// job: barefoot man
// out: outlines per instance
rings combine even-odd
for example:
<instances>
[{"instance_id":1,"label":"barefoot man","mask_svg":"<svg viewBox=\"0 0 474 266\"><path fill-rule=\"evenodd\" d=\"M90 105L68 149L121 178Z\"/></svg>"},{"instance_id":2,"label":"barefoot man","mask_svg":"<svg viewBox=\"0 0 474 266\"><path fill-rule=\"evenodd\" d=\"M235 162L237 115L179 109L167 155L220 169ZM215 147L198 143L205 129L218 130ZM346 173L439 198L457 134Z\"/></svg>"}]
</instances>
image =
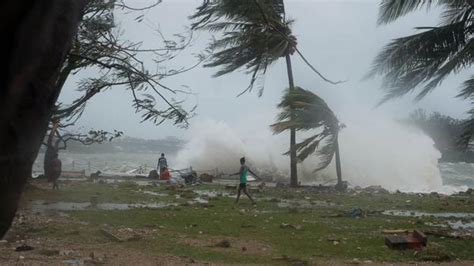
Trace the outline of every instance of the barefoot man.
<instances>
[{"instance_id":1,"label":"barefoot man","mask_svg":"<svg viewBox=\"0 0 474 266\"><path fill-rule=\"evenodd\" d=\"M238 203L241 193L242 190L244 194L248 196L248 197L252 202L252 204L256 204L248 192L247 187L247 178L248 172L249 172L257 178L257 175L248 168L245 164L245 157L241 157L240 162L241 166L239 172L231 175L239 175L240 179L240 183L239 185L238 192L236 200L236 203Z\"/></svg>"}]
</instances>

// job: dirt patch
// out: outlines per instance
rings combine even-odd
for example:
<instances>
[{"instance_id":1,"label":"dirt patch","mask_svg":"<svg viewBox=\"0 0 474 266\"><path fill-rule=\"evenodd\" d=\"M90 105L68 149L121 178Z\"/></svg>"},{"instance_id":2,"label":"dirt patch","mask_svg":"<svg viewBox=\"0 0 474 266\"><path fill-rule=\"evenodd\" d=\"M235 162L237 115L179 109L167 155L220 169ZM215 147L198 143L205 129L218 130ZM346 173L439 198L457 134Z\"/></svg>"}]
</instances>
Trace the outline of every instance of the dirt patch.
<instances>
[{"instance_id":1,"label":"dirt patch","mask_svg":"<svg viewBox=\"0 0 474 266\"><path fill-rule=\"evenodd\" d=\"M202 248L211 250L217 252L223 252L254 255L269 256L272 254L272 247L269 245L258 241L252 240L244 240L236 238L222 237L213 237L205 236L207 237L195 238L190 238L182 239L181 243L189 246ZM222 243L226 243L226 246L222 245Z\"/></svg>"},{"instance_id":2,"label":"dirt patch","mask_svg":"<svg viewBox=\"0 0 474 266\"><path fill-rule=\"evenodd\" d=\"M35 250L27 252L15 252L10 249L0 248L0 257L1 265L102 265L159 265L181 265L192 262L189 259L166 255L158 256L153 256L134 250L132 250L112 244L89 245L85 246L70 244L66 245L60 241L55 243L50 243L46 245L42 245L42 249Z\"/></svg>"},{"instance_id":3,"label":"dirt patch","mask_svg":"<svg viewBox=\"0 0 474 266\"><path fill-rule=\"evenodd\" d=\"M126 248L123 243L118 243L107 239L99 233L99 228L93 228L81 222L70 218L57 215L51 216L36 215L30 212L19 212L10 231L0 245L0 265L7 265L121 265L182 265L196 261L185 258L163 254L156 255ZM118 237L127 241L138 240L152 235L157 230L152 228L134 229L125 227L113 228L105 228ZM60 237L38 234L34 233L46 230L60 230L64 225L72 228L62 232ZM97 230L97 235L91 238L85 239L74 237L81 234L88 230ZM18 252L14 249L25 244L34 248L33 250Z\"/></svg>"}]
</instances>

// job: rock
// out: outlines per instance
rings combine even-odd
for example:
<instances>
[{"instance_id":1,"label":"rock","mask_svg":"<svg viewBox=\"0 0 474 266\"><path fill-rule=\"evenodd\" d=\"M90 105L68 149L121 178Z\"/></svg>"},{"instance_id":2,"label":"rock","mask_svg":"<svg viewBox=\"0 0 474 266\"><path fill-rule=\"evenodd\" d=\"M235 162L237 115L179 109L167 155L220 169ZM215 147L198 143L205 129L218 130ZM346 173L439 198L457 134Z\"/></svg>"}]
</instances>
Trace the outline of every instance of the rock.
<instances>
[{"instance_id":1,"label":"rock","mask_svg":"<svg viewBox=\"0 0 474 266\"><path fill-rule=\"evenodd\" d=\"M295 225L284 223L283 222L280 226L280 228L284 228L282 229L288 228L297 230L301 230L303 227L300 225Z\"/></svg>"},{"instance_id":2,"label":"rock","mask_svg":"<svg viewBox=\"0 0 474 266\"><path fill-rule=\"evenodd\" d=\"M151 179L159 179L159 175L157 171L155 170L153 170L149 172L148 178Z\"/></svg>"},{"instance_id":3,"label":"rock","mask_svg":"<svg viewBox=\"0 0 474 266\"><path fill-rule=\"evenodd\" d=\"M113 241L118 242L123 242L124 240L110 232L104 229L100 229L100 231L104 236Z\"/></svg>"},{"instance_id":4,"label":"rock","mask_svg":"<svg viewBox=\"0 0 474 266\"><path fill-rule=\"evenodd\" d=\"M15 251L17 252L30 251L34 249L33 247L25 244L22 245L17 247L16 247Z\"/></svg>"},{"instance_id":5,"label":"rock","mask_svg":"<svg viewBox=\"0 0 474 266\"><path fill-rule=\"evenodd\" d=\"M92 173L90 175L90 179L98 179L100 177L101 173L101 171L96 171L98 172Z\"/></svg>"},{"instance_id":6,"label":"rock","mask_svg":"<svg viewBox=\"0 0 474 266\"><path fill-rule=\"evenodd\" d=\"M283 183L279 182L276 183L276 188L283 188L287 187L287 185Z\"/></svg>"},{"instance_id":7,"label":"rock","mask_svg":"<svg viewBox=\"0 0 474 266\"><path fill-rule=\"evenodd\" d=\"M231 246L230 242L227 240L223 240L218 243L214 245L217 247L226 248L230 248Z\"/></svg>"},{"instance_id":8,"label":"rock","mask_svg":"<svg viewBox=\"0 0 474 266\"><path fill-rule=\"evenodd\" d=\"M7 240L0 240L0 245L4 245L9 243L8 242Z\"/></svg>"},{"instance_id":9,"label":"rock","mask_svg":"<svg viewBox=\"0 0 474 266\"><path fill-rule=\"evenodd\" d=\"M206 182L212 183L214 178L215 178L214 176L206 173L204 173L200 175L199 178L201 181Z\"/></svg>"},{"instance_id":10,"label":"rock","mask_svg":"<svg viewBox=\"0 0 474 266\"><path fill-rule=\"evenodd\" d=\"M364 192L370 193L374 193L378 194L385 193L383 194L389 193L388 190L387 190L380 186L371 186L364 188Z\"/></svg>"},{"instance_id":11,"label":"rock","mask_svg":"<svg viewBox=\"0 0 474 266\"><path fill-rule=\"evenodd\" d=\"M71 257L81 256L80 255L80 253L76 252L78 251L70 250L60 250L59 253L60 256Z\"/></svg>"},{"instance_id":12,"label":"rock","mask_svg":"<svg viewBox=\"0 0 474 266\"><path fill-rule=\"evenodd\" d=\"M348 215L349 217L354 218L365 218L367 217L367 213L361 209L360 208L356 208L352 210L348 213Z\"/></svg>"}]
</instances>

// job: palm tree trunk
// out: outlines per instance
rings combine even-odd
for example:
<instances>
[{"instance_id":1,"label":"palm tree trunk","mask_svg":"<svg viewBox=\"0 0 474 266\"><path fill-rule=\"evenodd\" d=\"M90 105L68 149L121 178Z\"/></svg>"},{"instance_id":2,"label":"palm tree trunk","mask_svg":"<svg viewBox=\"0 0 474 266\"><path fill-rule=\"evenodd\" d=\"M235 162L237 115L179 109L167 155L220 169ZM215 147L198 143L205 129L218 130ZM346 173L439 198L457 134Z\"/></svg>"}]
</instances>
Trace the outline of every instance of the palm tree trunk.
<instances>
[{"instance_id":1,"label":"palm tree trunk","mask_svg":"<svg viewBox=\"0 0 474 266\"><path fill-rule=\"evenodd\" d=\"M296 132L295 128L291 128L290 131L290 184L293 188L294 187L298 186L297 167L297 159L295 146L296 144ZM288 52L286 55L286 61L287 69L289 84L289 89L292 90L294 89L294 83L292 67L290 55Z\"/></svg>"},{"instance_id":2,"label":"palm tree trunk","mask_svg":"<svg viewBox=\"0 0 474 266\"><path fill-rule=\"evenodd\" d=\"M0 194L0 239L9 228L15 215L23 188L31 174L33 164L47 129L52 110L59 94L55 86L60 68L70 46L70 42L80 20L85 2L84 0L50 0L46 1L38 0L23 1L13 0L3 0L0 21L0 34L2 38L0 45Z\"/></svg>"},{"instance_id":3,"label":"palm tree trunk","mask_svg":"<svg viewBox=\"0 0 474 266\"><path fill-rule=\"evenodd\" d=\"M336 167L337 179L337 183L336 187L340 187L341 188L343 187L342 174L341 166L340 155L339 142L337 138L336 140L336 148L335 152L336 160Z\"/></svg>"}]
</instances>

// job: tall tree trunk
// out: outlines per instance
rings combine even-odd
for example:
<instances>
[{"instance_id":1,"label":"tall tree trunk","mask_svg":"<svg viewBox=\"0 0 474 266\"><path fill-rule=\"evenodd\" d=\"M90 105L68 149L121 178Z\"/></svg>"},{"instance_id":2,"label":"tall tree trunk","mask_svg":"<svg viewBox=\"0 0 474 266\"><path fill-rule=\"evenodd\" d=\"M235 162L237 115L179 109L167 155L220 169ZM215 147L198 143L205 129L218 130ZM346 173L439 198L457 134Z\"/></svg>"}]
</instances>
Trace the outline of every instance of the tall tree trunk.
<instances>
[{"instance_id":1,"label":"tall tree trunk","mask_svg":"<svg viewBox=\"0 0 474 266\"><path fill-rule=\"evenodd\" d=\"M294 187L298 186L297 167L297 158L295 146L296 144L296 132L295 128L291 128L290 131L290 185ZM286 61L287 69L289 84L289 89L292 90L294 89L294 83L292 67L290 55L288 52L286 55Z\"/></svg>"},{"instance_id":2,"label":"tall tree trunk","mask_svg":"<svg viewBox=\"0 0 474 266\"><path fill-rule=\"evenodd\" d=\"M341 188L341 189L344 187L342 179L342 171L341 166L340 155L339 142L337 138L336 141L336 148L335 152L336 162L337 183L336 187Z\"/></svg>"},{"instance_id":3,"label":"tall tree trunk","mask_svg":"<svg viewBox=\"0 0 474 266\"><path fill-rule=\"evenodd\" d=\"M15 215L23 188L32 171L32 166L44 137L53 108L59 94L56 86L58 74L75 33L83 11L85 0L3 0L0 4L0 34L2 38L0 45L0 175L0 237L3 237L10 226Z\"/></svg>"}]
</instances>

